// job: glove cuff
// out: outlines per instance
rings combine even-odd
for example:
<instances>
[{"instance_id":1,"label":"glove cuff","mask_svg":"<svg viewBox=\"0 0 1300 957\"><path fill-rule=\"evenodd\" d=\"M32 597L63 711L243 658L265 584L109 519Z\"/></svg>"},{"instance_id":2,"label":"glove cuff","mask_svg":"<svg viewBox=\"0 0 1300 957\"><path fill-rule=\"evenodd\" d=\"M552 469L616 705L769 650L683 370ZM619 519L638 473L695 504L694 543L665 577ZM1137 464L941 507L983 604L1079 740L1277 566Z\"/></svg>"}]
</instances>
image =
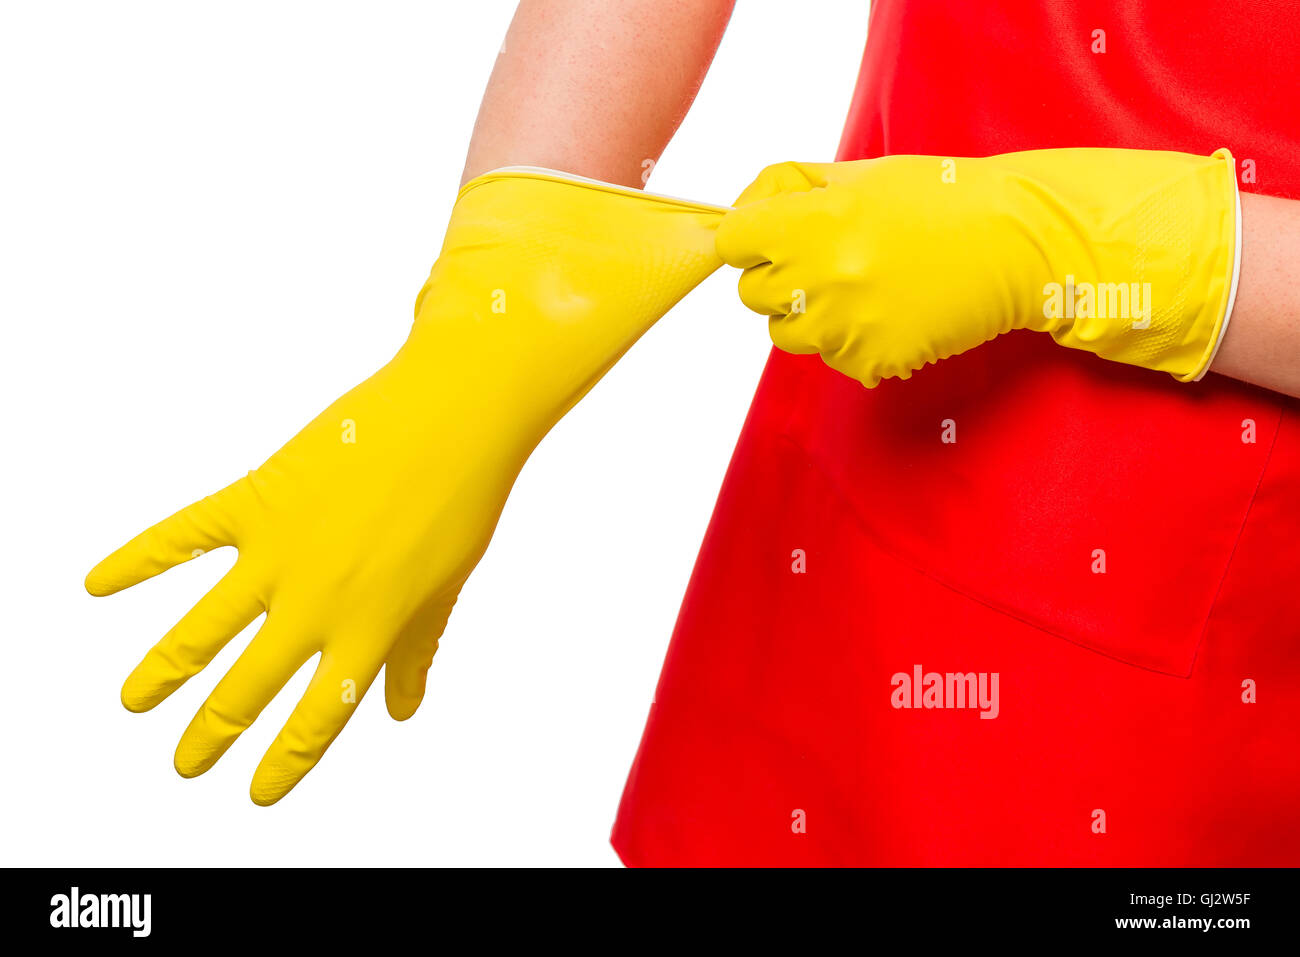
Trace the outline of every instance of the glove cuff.
<instances>
[{"instance_id":1,"label":"glove cuff","mask_svg":"<svg viewBox=\"0 0 1300 957\"><path fill-rule=\"evenodd\" d=\"M1206 374L1221 344L1231 318L1240 277L1242 233L1242 219L1240 193L1236 176L1235 160L1227 149L1220 149L1213 154L1213 158L1222 160L1226 168L1227 192L1231 195L1227 201L1232 209L1231 234L1226 241L1220 240L1221 257L1227 256L1227 264L1219 262L1217 276L1230 275L1225 288L1212 290L1222 296L1207 303L1205 322L1213 322L1212 331L1206 347L1196 364L1196 371L1190 374L1179 376L1180 381L1199 381Z\"/></svg>"},{"instance_id":2,"label":"glove cuff","mask_svg":"<svg viewBox=\"0 0 1300 957\"><path fill-rule=\"evenodd\" d=\"M1108 359L1169 373L1181 381L1194 381L1204 375L1222 339L1233 298L1239 267L1240 227L1235 162L1229 150L1221 149L1208 158L1176 153L1133 151L1130 163L1114 171L1117 181L1132 176L1135 188L1130 201L1115 207L1102 200L1100 215L1076 224L1091 262L1086 275L1066 277L1067 314L1056 319L1050 333L1061 345L1088 350ZM1099 182L1099 197L1123 186Z\"/></svg>"}]
</instances>

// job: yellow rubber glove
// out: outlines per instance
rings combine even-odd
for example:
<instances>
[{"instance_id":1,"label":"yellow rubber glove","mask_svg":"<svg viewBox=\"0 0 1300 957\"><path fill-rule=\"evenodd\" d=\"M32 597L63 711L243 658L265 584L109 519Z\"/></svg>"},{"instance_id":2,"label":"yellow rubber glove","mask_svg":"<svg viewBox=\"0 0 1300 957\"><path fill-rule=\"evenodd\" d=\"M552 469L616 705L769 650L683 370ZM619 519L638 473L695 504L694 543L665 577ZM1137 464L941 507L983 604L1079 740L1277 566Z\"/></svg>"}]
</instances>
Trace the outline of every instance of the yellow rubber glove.
<instances>
[{"instance_id":1,"label":"yellow rubber glove","mask_svg":"<svg viewBox=\"0 0 1300 957\"><path fill-rule=\"evenodd\" d=\"M1235 287L1239 220L1234 161L1225 149L1209 157L1162 151L1081 148L1032 151L974 159L903 155L834 164L788 163L770 167L748 188L717 230L717 249L726 263L744 269L739 293L746 306L768 317L775 345L792 353L820 353L827 364L872 388L884 377L908 378L916 370L1018 328L1050 332L1059 344L1192 380L1204 374L1218 345Z\"/></svg>"},{"instance_id":2,"label":"yellow rubber glove","mask_svg":"<svg viewBox=\"0 0 1300 957\"><path fill-rule=\"evenodd\" d=\"M209 769L305 662L321 653L311 684L256 770L250 793L256 804L272 804L289 791L320 759L385 663L387 708L398 721L410 717L423 697L426 671L460 588L483 553L516 475L542 436L663 313L719 266L712 234L724 210L523 167L487 174L467 184L459 195L438 261L416 303L416 323L405 345L383 369L338 400L257 470L142 533L96 566L85 581L91 595L109 595L217 546L234 545L239 553L235 566L146 656L126 680L121 699L130 711L149 710L208 663L233 636L265 611L267 620L185 730L174 757L177 771L188 778Z\"/></svg>"}]
</instances>

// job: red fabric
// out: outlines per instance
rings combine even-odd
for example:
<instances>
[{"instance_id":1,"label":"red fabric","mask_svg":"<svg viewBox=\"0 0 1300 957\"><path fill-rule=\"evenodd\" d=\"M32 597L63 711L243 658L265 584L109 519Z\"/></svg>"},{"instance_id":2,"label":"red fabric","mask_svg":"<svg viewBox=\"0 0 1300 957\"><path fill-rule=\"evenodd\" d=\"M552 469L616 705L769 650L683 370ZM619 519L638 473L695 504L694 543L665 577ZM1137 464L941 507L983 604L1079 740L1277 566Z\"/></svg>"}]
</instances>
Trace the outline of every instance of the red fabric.
<instances>
[{"instance_id":1,"label":"red fabric","mask_svg":"<svg viewBox=\"0 0 1300 957\"><path fill-rule=\"evenodd\" d=\"M1193 385L1056 346L1048 336L1020 331L870 392L811 358L772 353L724 485L684 603L614 832L614 846L628 864L1300 864L1300 837L1291 820L1300 800L1300 597L1300 403L1212 375ZM1077 2L878 0L840 159L900 153L980 155L1044 147L1111 146L1208 152L1227 146L1249 172L1242 189L1300 199L1300 22L1287 2ZM892 707L893 675L922 672L999 674L1000 713L986 720L970 709ZM792 570L796 548L807 554L804 572ZM1255 683L1258 703L1243 702L1243 687Z\"/></svg>"}]
</instances>

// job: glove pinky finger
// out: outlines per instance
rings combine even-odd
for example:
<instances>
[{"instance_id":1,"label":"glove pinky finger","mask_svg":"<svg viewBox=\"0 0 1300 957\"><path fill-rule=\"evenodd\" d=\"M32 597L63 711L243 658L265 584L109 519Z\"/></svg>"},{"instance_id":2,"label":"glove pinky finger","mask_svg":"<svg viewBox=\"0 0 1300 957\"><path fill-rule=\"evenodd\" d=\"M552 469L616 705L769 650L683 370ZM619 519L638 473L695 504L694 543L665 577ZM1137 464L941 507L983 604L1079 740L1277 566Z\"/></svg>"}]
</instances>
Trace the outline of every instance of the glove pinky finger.
<instances>
[{"instance_id":1,"label":"glove pinky finger","mask_svg":"<svg viewBox=\"0 0 1300 957\"><path fill-rule=\"evenodd\" d=\"M246 478L184 508L147 529L103 559L90 571L85 580L86 591L95 596L106 596L139 583L215 548L237 544L237 498L247 482Z\"/></svg>"}]
</instances>

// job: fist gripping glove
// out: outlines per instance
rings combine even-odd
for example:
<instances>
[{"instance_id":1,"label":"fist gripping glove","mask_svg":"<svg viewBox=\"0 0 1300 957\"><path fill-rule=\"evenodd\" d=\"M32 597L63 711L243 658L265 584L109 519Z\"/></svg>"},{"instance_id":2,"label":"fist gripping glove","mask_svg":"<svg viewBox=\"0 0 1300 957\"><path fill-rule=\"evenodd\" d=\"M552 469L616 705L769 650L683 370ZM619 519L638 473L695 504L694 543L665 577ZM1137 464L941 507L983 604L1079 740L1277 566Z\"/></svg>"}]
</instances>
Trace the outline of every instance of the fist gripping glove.
<instances>
[{"instance_id":1,"label":"fist gripping glove","mask_svg":"<svg viewBox=\"0 0 1300 957\"><path fill-rule=\"evenodd\" d=\"M1225 149L1207 157L1164 151L1078 148L1020 152L978 159L904 155L829 164L788 163L767 168L742 196L717 231L717 248L725 263L744 269L739 296L749 308L769 317L770 334L777 347L792 353L820 353L827 364L873 388L883 377L907 378L924 365L966 351L1012 329L1048 331L1059 344L1195 381L1206 372L1221 339L1236 283L1240 229L1234 161Z\"/></svg>"},{"instance_id":2,"label":"fist gripping glove","mask_svg":"<svg viewBox=\"0 0 1300 957\"><path fill-rule=\"evenodd\" d=\"M310 685L254 774L250 797L263 806L279 800L315 765L384 666L388 711L399 721L412 715L423 697L426 672L460 588L483 554L516 475L539 440L661 315L719 266L712 235L723 210L527 167L492 172L467 183L458 197L440 255L417 301L415 325L406 343L386 367L336 401L257 470L148 529L95 566L85 581L91 595L111 595L217 546L235 545L239 556L232 570L171 629L127 678L120 697L130 711L148 711L206 665L231 638L265 611L261 628L188 726L175 753L175 768L186 778L208 770L306 661L321 654Z\"/></svg>"}]
</instances>

